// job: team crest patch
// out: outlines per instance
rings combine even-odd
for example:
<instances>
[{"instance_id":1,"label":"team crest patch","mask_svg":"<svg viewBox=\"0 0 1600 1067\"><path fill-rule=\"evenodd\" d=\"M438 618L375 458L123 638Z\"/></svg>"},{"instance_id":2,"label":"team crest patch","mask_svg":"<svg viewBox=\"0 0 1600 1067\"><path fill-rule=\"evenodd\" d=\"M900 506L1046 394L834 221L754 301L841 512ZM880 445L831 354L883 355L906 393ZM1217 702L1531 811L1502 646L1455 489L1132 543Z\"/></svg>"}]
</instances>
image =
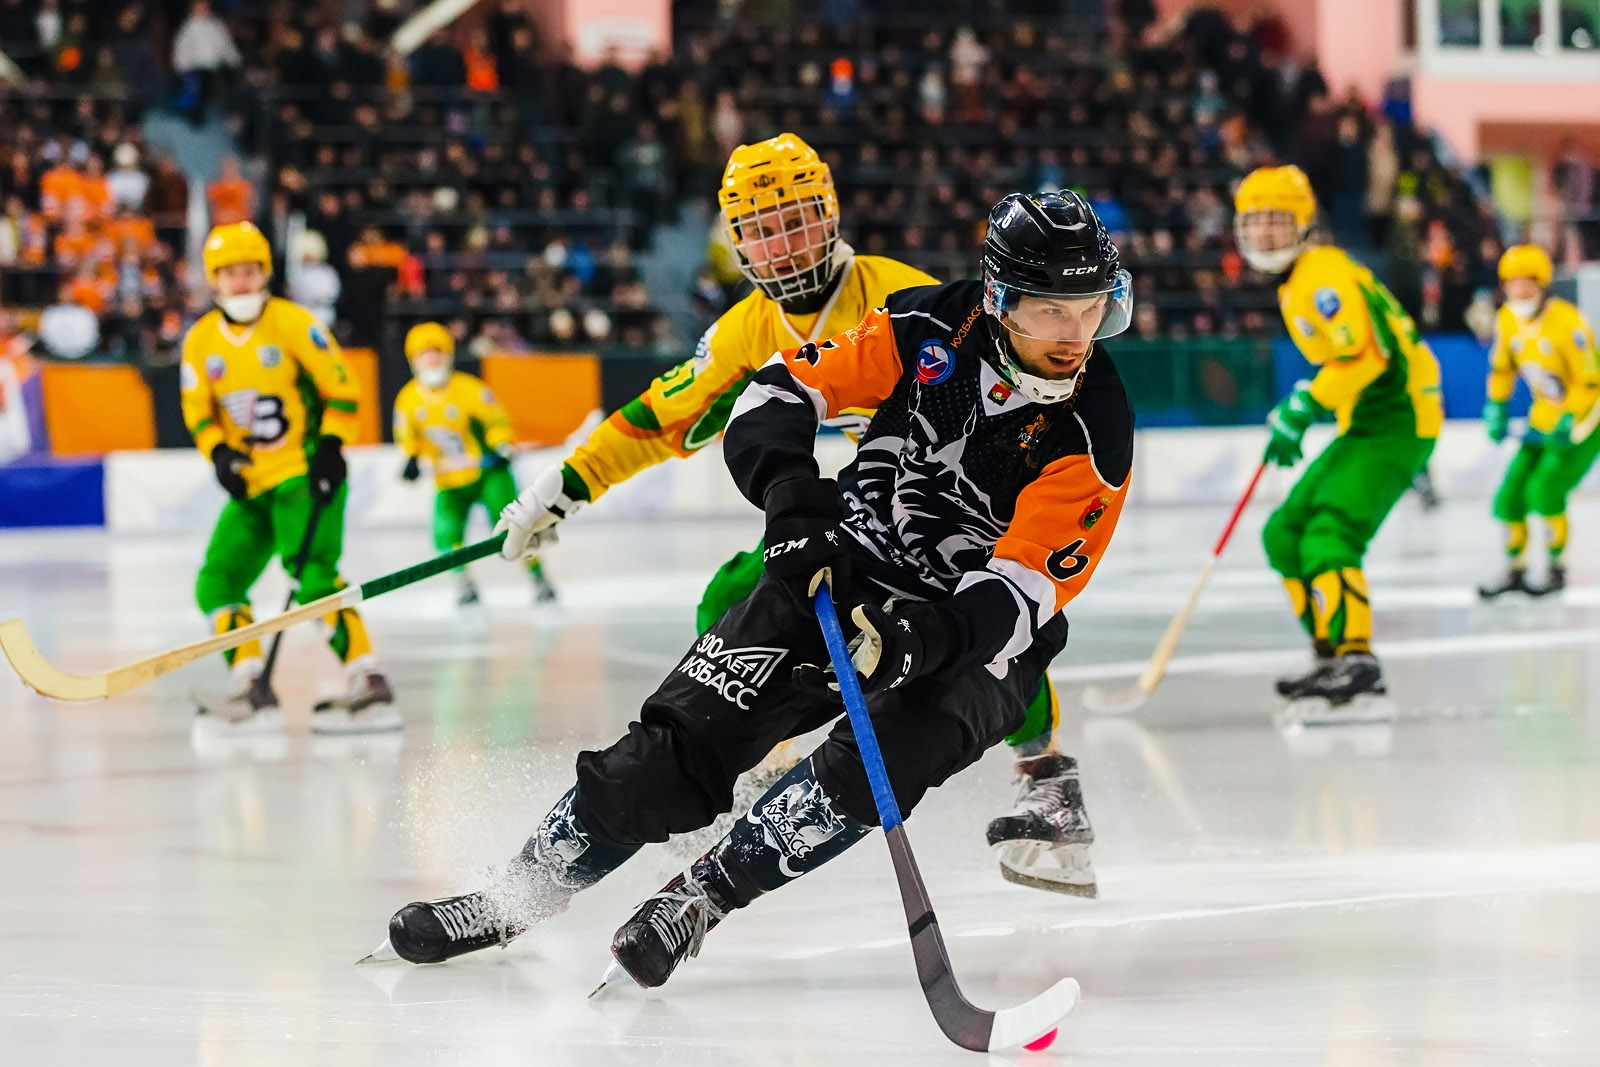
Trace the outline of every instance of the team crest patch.
<instances>
[{"instance_id":1,"label":"team crest patch","mask_svg":"<svg viewBox=\"0 0 1600 1067\"><path fill-rule=\"evenodd\" d=\"M951 351L942 343L934 338L923 342L918 357L916 372L916 380L921 384L931 386L941 384L949 378L955 369L955 362Z\"/></svg>"},{"instance_id":2,"label":"team crest patch","mask_svg":"<svg viewBox=\"0 0 1600 1067\"><path fill-rule=\"evenodd\" d=\"M1294 319L1294 325L1302 337L1309 339L1315 336L1315 327L1304 317L1296 316Z\"/></svg>"},{"instance_id":3,"label":"team crest patch","mask_svg":"<svg viewBox=\"0 0 1600 1067\"><path fill-rule=\"evenodd\" d=\"M226 372L226 360L219 354L210 354L205 361L205 368L208 379L214 382L222 379Z\"/></svg>"},{"instance_id":4,"label":"team crest patch","mask_svg":"<svg viewBox=\"0 0 1600 1067\"><path fill-rule=\"evenodd\" d=\"M1090 503L1080 517L1079 524L1083 530L1089 530L1102 518L1111 501L1110 496L1101 496Z\"/></svg>"},{"instance_id":5,"label":"team crest patch","mask_svg":"<svg viewBox=\"0 0 1600 1067\"><path fill-rule=\"evenodd\" d=\"M1524 339L1519 336L1514 336L1510 342L1510 349L1513 354L1520 354L1524 346Z\"/></svg>"},{"instance_id":6,"label":"team crest patch","mask_svg":"<svg viewBox=\"0 0 1600 1067\"><path fill-rule=\"evenodd\" d=\"M257 347L257 356L262 368L268 370L276 369L282 362L282 351L277 345L262 345Z\"/></svg>"},{"instance_id":7,"label":"team crest patch","mask_svg":"<svg viewBox=\"0 0 1600 1067\"><path fill-rule=\"evenodd\" d=\"M1313 298L1314 305L1318 313L1326 319L1331 319L1338 314L1342 306L1339 295L1333 287L1325 287L1316 291Z\"/></svg>"},{"instance_id":8,"label":"team crest patch","mask_svg":"<svg viewBox=\"0 0 1600 1067\"><path fill-rule=\"evenodd\" d=\"M309 327L309 338L312 344L320 350L325 350L329 348L329 340L320 328L316 326Z\"/></svg>"},{"instance_id":9,"label":"team crest patch","mask_svg":"<svg viewBox=\"0 0 1600 1067\"><path fill-rule=\"evenodd\" d=\"M1012 391L1009 387L1002 383L995 383L989 391L988 398L991 402L997 405L1002 405L1008 401L1012 395Z\"/></svg>"},{"instance_id":10,"label":"team crest patch","mask_svg":"<svg viewBox=\"0 0 1600 1067\"><path fill-rule=\"evenodd\" d=\"M1587 334L1581 329L1575 329L1573 333L1573 342L1576 348L1583 350L1587 348Z\"/></svg>"},{"instance_id":11,"label":"team crest patch","mask_svg":"<svg viewBox=\"0 0 1600 1067\"><path fill-rule=\"evenodd\" d=\"M1548 338L1540 337L1537 343L1538 348L1541 354L1548 356L1553 354L1553 346Z\"/></svg>"},{"instance_id":12,"label":"team crest patch","mask_svg":"<svg viewBox=\"0 0 1600 1067\"><path fill-rule=\"evenodd\" d=\"M459 409L452 404L445 407L445 417L453 422L459 418Z\"/></svg>"}]
</instances>

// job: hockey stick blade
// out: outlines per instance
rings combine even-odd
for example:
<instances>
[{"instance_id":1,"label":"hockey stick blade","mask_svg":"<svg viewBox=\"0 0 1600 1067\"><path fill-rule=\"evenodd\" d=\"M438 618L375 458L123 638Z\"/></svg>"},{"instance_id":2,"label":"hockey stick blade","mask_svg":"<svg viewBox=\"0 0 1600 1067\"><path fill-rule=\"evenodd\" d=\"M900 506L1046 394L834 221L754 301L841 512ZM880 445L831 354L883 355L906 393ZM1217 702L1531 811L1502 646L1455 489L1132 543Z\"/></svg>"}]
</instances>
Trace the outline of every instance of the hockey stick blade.
<instances>
[{"instance_id":1,"label":"hockey stick blade","mask_svg":"<svg viewBox=\"0 0 1600 1067\"><path fill-rule=\"evenodd\" d=\"M500 533L481 541L309 602L272 618L167 651L100 675L76 675L61 670L44 658L20 618L0 622L0 651L26 685L44 697L71 702L100 700L119 695L195 661L362 602L498 552L507 535Z\"/></svg>"},{"instance_id":2,"label":"hockey stick blade","mask_svg":"<svg viewBox=\"0 0 1600 1067\"><path fill-rule=\"evenodd\" d=\"M1075 980L1066 978L1023 1005L994 1012L975 1007L959 990L938 922L913 855L865 701L827 583L823 583L814 593L814 606L825 640L894 865L920 983L936 1024L952 1042L971 1051L1000 1051L1046 1036L1079 1002L1079 988Z\"/></svg>"},{"instance_id":3,"label":"hockey stick blade","mask_svg":"<svg viewBox=\"0 0 1600 1067\"><path fill-rule=\"evenodd\" d=\"M1080 695L1080 702L1085 709L1096 715L1120 715L1129 713L1144 705L1149 697L1150 691L1137 684L1125 689L1108 689L1095 685L1087 686Z\"/></svg>"}]
</instances>

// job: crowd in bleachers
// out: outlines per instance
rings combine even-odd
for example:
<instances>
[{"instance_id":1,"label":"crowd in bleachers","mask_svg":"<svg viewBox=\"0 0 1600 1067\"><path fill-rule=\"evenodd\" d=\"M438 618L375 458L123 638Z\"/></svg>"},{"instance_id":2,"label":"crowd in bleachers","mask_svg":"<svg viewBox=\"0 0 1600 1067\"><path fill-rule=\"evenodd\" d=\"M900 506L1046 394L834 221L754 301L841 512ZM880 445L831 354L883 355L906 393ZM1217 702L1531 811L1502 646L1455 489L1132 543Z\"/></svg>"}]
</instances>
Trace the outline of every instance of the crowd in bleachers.
<instances>
[{"instance_id":1,"label":"crowd in bleachers","mask_svg":"<svg viewBox=\"0 0 1600 1067\"><path fill-rule=\"evenodd\" d=\"M342 3L91 3L87 0L0 0L0 48L21 66L23 82L0 101L0 262L8 304L68 299L103 315L105 336L130 347L162 342L193 309L182 241L188 191L176 164L143 150L137 119L158 101L197 119L223 114L247 155L206 189L211 221L253 217L273 239L290 289L324 307L344 340L382 346L413 320L440 317L473 348L573 344L682 345L641 281L639 258L658 223L675 221L686 200L708 201L731 147L790 129L810 140L835 169L847 239L860 251L896 255L946 278L973 272L987 206L1011 189L1080 188L1118 234L1138 287L1135 332L1144 336L1266 334L1276 329L1271 281L1248 270L1232 245L1230 186L1260 162L1298 161L1313 178L1332 234L1372 262L1427 329L1462 330L1475 295L1492 286L1499 231L1488 207L1412 125L1401 95L1377 102L1332 97L1317 70L1292 60L1284 27L1269 15L1241 28L1208 9L1163 24L1149 0L834 0L807 12L787 0L677 0L672 52L633 72L612 61L587 70L553 54L521 0L494 0L401 58L383 46L416 2L384 0L355 23ZM703 316L725 307L739 283L714 254L693 295Z\"/></svg>"}]
</instances>

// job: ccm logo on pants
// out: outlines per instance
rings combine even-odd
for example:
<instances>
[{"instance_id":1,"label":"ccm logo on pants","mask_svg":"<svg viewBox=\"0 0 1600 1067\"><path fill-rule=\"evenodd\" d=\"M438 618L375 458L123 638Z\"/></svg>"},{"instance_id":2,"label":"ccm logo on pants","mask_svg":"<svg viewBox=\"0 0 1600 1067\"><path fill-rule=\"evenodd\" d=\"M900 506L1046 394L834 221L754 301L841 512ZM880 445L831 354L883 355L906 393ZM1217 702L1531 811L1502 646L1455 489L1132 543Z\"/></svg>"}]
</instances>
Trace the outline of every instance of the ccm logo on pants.
<instances>
[{"instance_id":1,"label":"ccm logo on pants","mask_svg":"<svg viewBox=\"0 0 1600 1067\"><path fill-rule=\"evenodd\" d=\"M677 669L677 673L683 674L716 691L726 700L746 711L751 707L750 702L787 654L788 649L767 647L725 648L721 638L713 634L705 634L696 644L693 651Z\"/></svg>"}]
</instances>

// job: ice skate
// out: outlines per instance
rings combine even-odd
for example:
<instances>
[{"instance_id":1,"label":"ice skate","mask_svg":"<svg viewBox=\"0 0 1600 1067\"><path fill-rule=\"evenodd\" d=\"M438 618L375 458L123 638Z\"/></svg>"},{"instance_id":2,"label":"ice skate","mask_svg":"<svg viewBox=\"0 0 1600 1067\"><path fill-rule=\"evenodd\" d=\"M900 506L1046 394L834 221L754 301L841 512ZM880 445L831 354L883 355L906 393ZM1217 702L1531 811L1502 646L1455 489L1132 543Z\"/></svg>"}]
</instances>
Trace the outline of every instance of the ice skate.
<instances>
[{"instance_id":1,"label":"ice skate","mask_svg":"<svg viewBox=\"0 0 1600 1067\"><path fill-rule=\"evenodd\" d=\"M662 890L645 901L631 918L619 928L614 936L611 949L616 966L609 970L597 993L614 979L618 968L642 988L662 986L684 959L698 954L706 934L718 924L732 908L730 903L720 899L698 871L708 860L702 859L669 882Z\"/></svg>"},{"instance_id":2,"label":"ice skate","mask_svg":"<svg viewBox=\"0 0 1600 1067\"><path fill-rule=\"evenodd\" d=\"M1289 703L1283 713L1284 723L1308 726L1326 726L1356 723L1389 722L1395 718L1395 707L1389 699L1378 660L1369 652L1355 652L1339 657L1318 671Z\"/></svg>"},{"instance_id":3,"label":"ice skate","mask_svg":"<svg viewBox=\"0 0 1600 1067\"><path fill-rule=\"evenodd\" d=\"M1095 875L1087 851L1095 838L1084 805L1076 761L1070 757L1052 753L1018 761L1019 789L1015 810L990 822L985 837L997 854L1003 878L1018 884L1091 898L1098 896Z\"/></svg>"},{"instance_id":4,"label":"ice skate","mask_svg":"<svg viewBox=\"0 0 1600 1067\"><path fill-rule=\"evenodd\" d=\"M534 600L536 605L552 605L558 602L558 595L554 586L542 572L532 576L534 588Z\"/></svg>"},{"instance_id":5,"label":"ice skate","mask_svg":"<svg viewBox=\"0 0 1600 1067\"><path fill-rule=\"evenodd\" d=\"M353 675L350 690L344 696L320 700L313 709L312 728L313 733L336 734L399 731L403 725L399 712L393 705L393 694L384 676L374 671L362 671Z\"/></svg>"},{"instance_id":6,"label":"ice skate","mask_svg":"<svg viewBox=\"0 0 1600 1067\"><path fill-rule=\"evenodd\" d=\"M1335 661L1335 656L1319 652L1314 655L1311 667L1281 676L1275 681L1275 688L1279 695L1291 699L1298 697L1304 688L1325 669Z\"/></svg>"},{"instance_id":7,"label":"ice skate","mask_svg":"<svg viewBox=\"0 0 1600 1067\"><path fill-rule=\"evenodd\" d=\"M246 678L239 689L225 695L200 690L192 691L191 697L197 708L193 726L194 732L220 736L243 736L280 733L286 728L277 696L269 684L261 684L259 678Z\"/></svg>"},{"instance_id":8,"label":"ice skate","mask_svg":"<svg viewBox=\"0 0 1600 1067\"><path fill-rule=\"evenodd\" d=\"M475 892L464 895L408 904L397 912L389 921L389 937L373 953L357 962L380 962L397 959L417 964L441 962L463 954L496 945L504 946L527 929L524 925L506 920L486 894Z\"/></svg>"},{"instance_id":9,"label":"ice skate","mask_svg":"<svg viewBox=\"0 0 1600 1067\"><path fill-rule=\"evenodd\" d=\"M1478 586L1478 595L1482 600L1491 601L1507 593L1521 593L1529 595L1540 595L1526 582L1526 572L1524 568L1514 566L1508 568L1505 574L1494 583Z\"/></svg>"},{"instance_id":10,"label":"ice skate","mask_svg":"<svg viewBox=\"0 0 1600 1067\"><path fill-rule=\"evenodd\" d=\"M1548 568L1545 580L1542 584L1535 586L1529 586L1525 589L1531 596L1542 597L1561 592L1566 587L1566 567L1560 563L1552 562Z\"/></svg>"},{"instance_id":11,"label":"ice skate","mask_svg":"<svg viewBox=\"0 0 1600 1067\"><path fill-rule=\"evenodd\" d=\"M1431 512L1437 510L1441 504L1441 500L1428 469L1424 468L1413 480L1411 488L1425 512Z\"/></svg>"},{"instance_id":12,"label":"ice skate","mask_svg":"<svg viewBox=\"0 0 1600 1067\"><path fill-rule=\"evenodd\" d=\"M457 607L464 610L478 607L481 602L479 590L470 578L463 578L458 584Z\"/></svg>"}]
</instances>

